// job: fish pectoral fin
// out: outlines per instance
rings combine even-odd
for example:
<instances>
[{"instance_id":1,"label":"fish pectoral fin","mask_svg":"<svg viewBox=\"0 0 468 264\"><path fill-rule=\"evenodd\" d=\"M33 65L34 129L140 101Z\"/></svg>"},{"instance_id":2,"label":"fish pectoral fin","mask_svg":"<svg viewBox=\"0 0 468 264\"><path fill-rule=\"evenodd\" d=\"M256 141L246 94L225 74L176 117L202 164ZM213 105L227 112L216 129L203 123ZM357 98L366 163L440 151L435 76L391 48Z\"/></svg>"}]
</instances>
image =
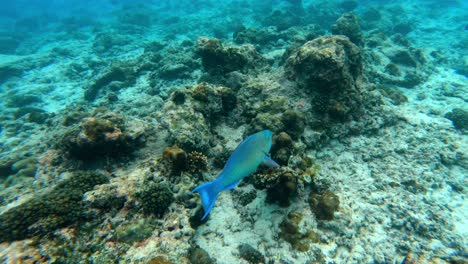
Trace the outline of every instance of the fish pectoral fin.
<instances>
[{"instance_id":1,"label":"fish pectoral fin","mask_svg":"<svg viewBox=\"0 0 468 264\"><path fill-rule=\"evenodd\" d=\"M223 191L226 190L230 190L235 188L240 181L240 180L236 182L227 186L223 189Z\"/></svg>"},{"instance_id":2,"label":"fish pectoral fin","mask_svg":"<svg viewBox=\"0 0 468 264\"><path fill-rule=\"evenodd\" d=\"M272 159L267 155L265 153L264 158L262 164L268 167L273 168L277 168L281 166L278 164Z\"/></svg>"}]
</instances>

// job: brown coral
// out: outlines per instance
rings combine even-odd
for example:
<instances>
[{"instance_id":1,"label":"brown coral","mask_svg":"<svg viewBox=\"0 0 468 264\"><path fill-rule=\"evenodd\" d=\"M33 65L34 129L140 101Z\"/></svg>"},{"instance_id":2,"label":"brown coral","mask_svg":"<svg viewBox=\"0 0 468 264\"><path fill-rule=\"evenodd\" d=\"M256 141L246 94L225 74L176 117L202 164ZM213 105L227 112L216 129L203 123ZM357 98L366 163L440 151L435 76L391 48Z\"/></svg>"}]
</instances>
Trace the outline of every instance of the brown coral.
<instances>
[{"instance_id":1,"label":"brown coral","mask_svg":"<svg viewBox=\"0 0 468 264\"><path fill-rule=\"evenodd\" d=\"M208 165L208 158L204 155L202 153L195 151L193 151L188 154L188 171L192 173L197 173L206 170Z\"/></svg>"}]
</instances>

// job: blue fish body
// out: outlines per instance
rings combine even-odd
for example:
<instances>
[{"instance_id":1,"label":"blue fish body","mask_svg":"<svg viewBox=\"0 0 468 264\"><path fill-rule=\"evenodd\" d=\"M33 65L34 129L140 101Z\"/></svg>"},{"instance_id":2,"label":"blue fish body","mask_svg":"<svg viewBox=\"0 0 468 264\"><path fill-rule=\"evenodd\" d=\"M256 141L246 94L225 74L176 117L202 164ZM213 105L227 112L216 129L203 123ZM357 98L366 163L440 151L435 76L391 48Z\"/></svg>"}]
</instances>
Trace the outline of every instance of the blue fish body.
<instances>
[{"instance_id":1,"label":"blue fish body","mask_svg":"<svg viewBox=\"0 0 468 264\"><path fill-rule=\"evenodd\" d=\"M264 130L249 136L241 142L232 154L226 163L220 175L214 181L205 183L195 188L192 193L198 192L200 194L205 211L202 221L207 216L213 207L218 196L221 191L228 190L235 188L241 179L246 177L253 173L261 163L271 167L279 167L279 165L268 156L272 143L272 132L269 130Z\"/></svg>"}]
</instances>

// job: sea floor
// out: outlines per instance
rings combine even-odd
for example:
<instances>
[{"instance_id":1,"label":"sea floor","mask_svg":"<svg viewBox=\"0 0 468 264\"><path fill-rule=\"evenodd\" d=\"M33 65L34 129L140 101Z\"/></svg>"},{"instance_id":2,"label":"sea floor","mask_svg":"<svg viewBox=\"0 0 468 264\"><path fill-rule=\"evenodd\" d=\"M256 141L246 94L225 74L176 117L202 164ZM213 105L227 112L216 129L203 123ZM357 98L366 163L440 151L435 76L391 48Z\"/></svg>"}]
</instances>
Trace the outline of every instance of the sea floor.
<instances>
[{"instance_id":1,"label":"sea floor","mask_svg":"<svg viewBox=\"0 0 468 264\"><path fill-rule=\"evenodd\" d=\"M257 10L227 4L222 10L212 6L187 13L185 17L169 16L174 10L154 7L166 20L151 26L130 22L97 23L73 29L71 25L52 25L49 33L35 34L21 42L14 52L0 56L0 219L14 222L1 222L0 233L14 239L0 239L0 262L11 263L371 263L413 263L466 263L468 259L467 149L466 120L468 94L466 32L460 24L467 12L458 8L426 18L433 8L397 1L381 9L382 20L372 20L370 14L377 5L360 6L354 11L361 20L363 39L363 86L377 104L363 103L363 119L348 120L331 127L316 129L311 102L302 100L307 94L284 77L283 53L309 33L310 28L303 24L276 32L281 38L259 42L242 50L255 60L253 70L237 71L216 77L209 70L196 47L200 36L218 37L225 47L240 46L227 36L234 30L224 19L239 20L238 15L246 12L244 25L259 30L263 26L254 19L263 8L260 4ZM307 118L300 134L295 136L288 168L297 173L301 159L309 159L317 166L310 179L297 181L287 206L270 200L270 190L256 187L254 175L233 190L221 193L207 221L199 222L200 200L189 192L200 183L216 178L230 154L246 135L255 130L272 129L276 134L291 127L278 125L284 112L292 109ZM106 140L118 140L119 148L103 151L92 157L73 157L73 147L90 132L85 127L104 119ZM106 176L106 183L94 183L78 191L78 198L66 198L65 207L77 205L78 210L54 206L47 203L53 193L71 191L62 185L82 170ZM204 170L179 170L166 164L166 148L174 145L183 148L188 156L195 151L206 158ZM339 198L339 207L328 220L319 219L310 204L311 194L331 192ZM403 50L412 57L422 53L427 60L410 67L405 60L396 63L404 77L395 77L383 72L394 52ZM172 198L156 197L150 203L158 213L148 215L143 196L147 187L165 185L170 191ZM11 212L29 204L49 208L45 213L39 208L28 211L36 221L9 218ZM305 11L323 10L317 14L334 21L342 14L323 3ZM412 30L406 34L395 32L391 15L402 11L401 24L411 24ZM230 98L224 87L234 90L238 97L228 115L221 104ZM90 101L85 95L101 81L106 83ZM455 108L464 110L458 123L448 116ZM316 37L331 34L330 26L321 25ZM415 84L400 79L413 73L420 80ZM197 93L202 95L210 104L197 101ZM400 101L386 93L391 90ZM371 41L379 38L380 44Z\"/></svg>"}]
</instances>

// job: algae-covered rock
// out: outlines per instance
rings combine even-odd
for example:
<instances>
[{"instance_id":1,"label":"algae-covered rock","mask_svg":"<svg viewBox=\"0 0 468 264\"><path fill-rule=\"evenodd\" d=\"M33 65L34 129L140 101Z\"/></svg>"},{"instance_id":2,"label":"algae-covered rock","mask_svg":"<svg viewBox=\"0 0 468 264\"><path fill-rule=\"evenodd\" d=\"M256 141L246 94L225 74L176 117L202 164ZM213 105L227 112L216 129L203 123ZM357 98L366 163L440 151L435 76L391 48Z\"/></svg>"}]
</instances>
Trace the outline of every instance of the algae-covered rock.
<instances>
[{"instance_id":1,"label":"algae-covered rock","mask_svg":"<svg viewBox=\"0 0 468 264\"><path fill-rule=\"evenodd\" d=\"M79 124L72 127L65 132L61 139L60 143L56 146L68 153L71 157L84 160L88 160L98 158L102 156L118 156L128 154L136 148L144 143L144 139L145 128L141 122L135 120L127 121L121 116L111 112L98 113L93 117L82 120Z\"/></svg>"},{"instance_id":2,"label":"algae-covered rock","mask_svg":"<svg viewBox=\"0 0 468 264\"><path fill-rule=\"evenodd\" d=\"M461 130L466 131L468 130L468 111L466 111L460 108L454 108L453 110L445 115L445 117L452 121L452 122L455 127L456 128Z\"/></svg>"},{"instance_id":3,"label":"algae-covered rock","mask_svg":"<svg viewBox=\"0 0 468 264\"><path fill-rule=\"evenodd\" d=\"M71 174L70 177L60 182L49 191L43 194L37 195L17 206L11 208L0 215L0 242L10 241L23 239L39 235L43 235L55 230L55 229L76 223L77 221L86 217L86 209L82 201L82 197L84 193L93 189L95 185L103 184L108 182L108 178L103 174L91 172L79 171Z\"/></svg>"},{"instance_id":4,"label":"algae-covered rock","mask_svg":"<svg viewBox=\"0 0 468 264\"><path fill-rule=\"evenodd\" d=\"M202 37L197 40L196 47L197 53L202 59L202 63L205 70L209 72L213 72L226 73L242 69L246 65L247 61L247 57L241 53L239 49L235 48L226 48L222 45L221 41L215 38L206 38Z\"/></svg>"},{"instance_id":5,"label":"algae-covered rock","mask_svg":"<svg viewBox=\"0 0 468 264\"><path fill-rule=\"evenodd\" d=\"M213 75L226 74L235 71L242 71L265 65L265 61L252 45L244 45L240 47L230 46L223 46L220 40L213 38L200 37L196 43L196 52L201 58L203 67L209 74Z\"/></svg>"},{"instance_id":6,"label":"algae-covered rock","mask_svg":"<svg viewBox=\"0 0 468 264\"><path fill-rule=\"evenodd\" d=\"M265 258L262 253L248 244L242 244L238 246L238 248L240 257L246 260L248 263L253 264L257 264L266 263Z\"/></svg>"},{"instance_id":7,"label":"algae-covered rock","mask_svg":"<svg viewBox=\"0 0 468 264\"><path fill-rule=\"evenodd\" d=\"M28 94L22 94L20 95L14 95L7 98L7 100L6 105L10 107L24 107L35 103L39 103L43 101L42 100L39 96Z\"/></svg>"},{"instance_id":8,"label":"algae-covered rock","mask_svg":"<svg viewBox=\"0 0 468 264\"><path fill-rule=\"evenodd\" d=\"M325 93L329 93L338 90L344 91L355 85L362 77L362 61L360 49L347 38L343 36L324 36L308 42L302 46L288 58L285 67L289 77L303 83L308 89L318 89Z\"/></svg>"},{"instance_id":9,"label":"algae-covered rock","mask_svg":"<svg viewBox=\"0 0 468 264\"><path fill-rule=\"evenodd\" d=\"M171 174L176 175L180 175L181 171L186 170L188 165L187 162L187 153L182 149L175 146L171 147L169 147L165 148L162 155L163 161L164 161L170 166Z\"/></svg>"},{"instance_id":10,"label":"algae-covered rock","mask_svg":"<svg viewBox=\"0 0 468 264\"><path fill-rule=\"evenodd\" d=\"M300 212L290 212L287 217L280 225L280 237L290 243L294 250L298 250L304 252L308 251L311 243L317 243L319 240L318 234L312 230L304 227L301 222L302 222L303 216Z\"/></svg>"},{"instance_id":11,"label":"algae-covered rock","mask_svg":"<svg viewBox=\"0 0 468 264\"><path fill-rule=\"evenodd\" d=\"M188 259L190 264L212 264L216 263L209 255L206 251L198 246L194 246L194 247L190 249L188 255Z\"/></svg>"},{"instance_id":12,"label":"algae-covered rock","mask_svg":"<svg viewBox=\"0 0 468 264\"><path fill-rule=\"evenodd\" d=\"M292 138L285 132L280 132L279 134L274 136L273 138L273 142L271 152L271 156L278 164L283 165L288 165L288 162L294 148Z\"/></svg>"},{"instance_id":13,"label":"algae-covered rock","mask_svg":"<svg viewBox=\"0 0 468 264\"><path fill-rule=\"evenodd\" d=\"M118 226L115 231L115 237L117 241L129 244L133 244L134 242L138 242L143 240L149 237L153 232L156 226L153 220L147 219L140 219L133 223Z\"/></svg>"},{"instance_id":14,"label":"algae-covered rock","mask_svg":"<svg viewBox=\"0 0 468 264\"><path fill-rule=\"evenodd\" d=\"M156 257L151 259L146 263L149 264L173 264L173 262L172 262L165 257L163 256L158 256Z\"/></svg>"},{"instance_id":15,"label":"algae-covered rock","mask_svg":"<svg viewBox=\"0 0 468 264\"><path fill-rule=\"evenodd\" d=\"M111 66L103 73L95 78L92 82L86 89L84 97L87 101L94 101L97 97L100 91L113 82L115 82L118 87L128 86L132 84L135 80L135 72L132 67L133 65L120 62L122 63L115 63Z\"/></svg>"},{"instance_id":16,"label":"algae-covered rock","mask_svg":"<svg viewBox=\"0 0 468 264\"><path fill-rule=\"evenodd\" d=\"M334 214L339 208L339 197L332 192L328 191L322 194L311 193L309 198L309 202L310 206L316 217L320 220L331 220L334 218Z\"/></svg>"},{"instance_id":17,"label":"algae-covered rock","mask_svg":"<svg viewBox=\"0 0 468 264\"><path fill-rule=\"evenodd\" d=\"M202 113L193 110L193 106L177 105L171 101L166 103L163 109L159 114L163 124L168 130L168 136L167 141L169 144L176 145L187 152L195 151L204 152L210 148L210 142L213 138L209 129L208 124L209 120L204 117Z\"/></svg>"},{"instance_id":18,"label":"algae-covered rock","mask_svg":"<svg viewBox=\"0 0 468 264\"><path fill-rule=\"evenodd\" d=\"M149 215L153 214L159 217L163 215L167 210L174 200L174 195L168 185L163 183L149 183L142 187L142 189L135 194L135 196L139 202L141 206L144 213Z\"/></svg>"},{"instance_id":19,"label":"algae-covered rock","mask_svg":"<svg viewBox=\"0 0 468 264\"><path fill-rule=\"evenodd\" d=\"M344 35L348 37L350 41L359 46L361 46L364 44L363 35L359 23L358 18L352 13L345 13L340 17L332 27L332 33L335 35Z\"/></svg>"},{"instance_id":20,"label":"algae-covered rock","mask_svg":"<svg viewBox=\"0 0 468 264\"><path fill-rule=\"evenodd\" d=\"M290 205L290 199L295 195L297 191L298 177L293 170L287 167L282 167L277 169L260 170L253 175L253 183L256 188L261 189L267 189L267 201L272 202L277 202L281 206L285 207Z\"/></svg>"},{"instance_id":21,"label":"algae-covered rock","mask_svg":"<svg viewBox=\"0 0 468 264\"><path fill-rule=\"evenodd\" d=\"M302 87L307 90L315 105L315 111L324 113L339 120L344 120L355 113L360 109L363 102L362 92L362 57L359 47L354 44L345 36L324 36L308 42L293 52L286 62L285 67L285 71L288 78L297 82Z\"/></svg>"}]
</instances>

